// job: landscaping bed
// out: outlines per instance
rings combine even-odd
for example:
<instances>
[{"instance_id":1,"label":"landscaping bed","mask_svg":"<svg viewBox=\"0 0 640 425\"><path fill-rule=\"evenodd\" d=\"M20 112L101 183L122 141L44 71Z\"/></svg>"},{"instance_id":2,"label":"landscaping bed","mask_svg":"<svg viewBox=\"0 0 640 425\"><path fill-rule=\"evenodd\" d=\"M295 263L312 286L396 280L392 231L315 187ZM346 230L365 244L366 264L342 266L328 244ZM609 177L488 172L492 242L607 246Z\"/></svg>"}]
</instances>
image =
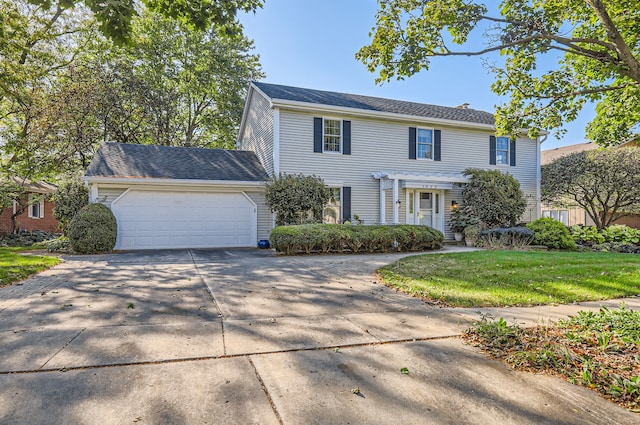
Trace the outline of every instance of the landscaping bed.
<instances>
[{"instance_id":1,"label":"landscaping bed","mask_svg":"<svg viewBox=\"0 0 640 425\"><path fill-rule=\"evenodd\" d=\"M536 372L542 372L561 377L574 384L581 385L594 390L616 403L635 412L640 414L640 314L623 307L615 310L602 309L597 313L581 311L575 316L551 326L540 325L534 328L524 329L516 325L509 325L502 319L495 320L485 316L464 334L464 339L472 345L480 348L490 356L505 362L515 369Z\"/></svg>"}]
</instances>

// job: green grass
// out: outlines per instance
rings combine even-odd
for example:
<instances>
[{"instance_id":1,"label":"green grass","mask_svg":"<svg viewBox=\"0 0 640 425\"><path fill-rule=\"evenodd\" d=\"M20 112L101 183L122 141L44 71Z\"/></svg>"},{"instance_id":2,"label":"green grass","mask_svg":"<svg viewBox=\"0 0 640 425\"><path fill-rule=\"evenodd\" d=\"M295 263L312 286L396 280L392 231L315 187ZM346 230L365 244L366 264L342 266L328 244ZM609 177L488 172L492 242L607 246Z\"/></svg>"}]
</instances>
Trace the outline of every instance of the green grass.
<instances>
[{"instance_id":1,"label":"green grass","mask_svg":"<svg viewBox=\"0 0 640 425\"><path fill-rule=\"evenodd\" d=\"M0 287L22 280L32 275L60 263L59 259L54 257L32 256L19 255L18 252L26 250L23 248L12 247L10 248L0 248Z\"/></svg>"},{"instance_id":2,"label":"green grass","mask_svg":"<svg viewBox=\"0 0 640 425\"><path fill-rule=\"evenodd\" d=\"M431 254L408 257L377 270L385 284L418 297L452 306L472 307L477 306L518 306L571 303L640 295L640 255L612 253L567 252L485 251L467 252L468 253Z\"/></svg>"}]
</instances>

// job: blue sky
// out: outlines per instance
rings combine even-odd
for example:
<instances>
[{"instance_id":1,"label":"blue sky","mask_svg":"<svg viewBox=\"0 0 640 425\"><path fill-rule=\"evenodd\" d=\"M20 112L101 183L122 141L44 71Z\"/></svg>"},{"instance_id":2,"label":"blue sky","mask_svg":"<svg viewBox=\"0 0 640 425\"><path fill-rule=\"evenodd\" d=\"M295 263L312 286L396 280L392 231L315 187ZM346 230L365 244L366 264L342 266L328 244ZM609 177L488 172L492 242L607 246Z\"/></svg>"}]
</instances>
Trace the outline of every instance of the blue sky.
<instances>
[{"instance_id":1,"label":"blue sky","mask_svg":"<svg viewBox=\"0 0 640 425\"><path fill-rule=\"evenodd\" d=\"M466 102L472 108L492 112L500 99L489 90L494 77L482 66L482 59L477 57L458 57L436 58L431 64L429 71L424 71L403 81L393 81L379 85L375 84L375 75L367 71L366 67L355 59L354 54L370 40L368 35L375 22L376 0L265 0L265 5L254 14L241 15L240 19L245 29L246 36L254 40L256 53L260 55L266 82L309 88L374 96L448 106L456 106ZM583 142L585 125L593 116L593 108L588 106L577 120L567 126L568 133L559 141L551 135L541 148L546 149ZM482 43L482 32L478 31L475 43Z\"/></svg>"}]
</instances>

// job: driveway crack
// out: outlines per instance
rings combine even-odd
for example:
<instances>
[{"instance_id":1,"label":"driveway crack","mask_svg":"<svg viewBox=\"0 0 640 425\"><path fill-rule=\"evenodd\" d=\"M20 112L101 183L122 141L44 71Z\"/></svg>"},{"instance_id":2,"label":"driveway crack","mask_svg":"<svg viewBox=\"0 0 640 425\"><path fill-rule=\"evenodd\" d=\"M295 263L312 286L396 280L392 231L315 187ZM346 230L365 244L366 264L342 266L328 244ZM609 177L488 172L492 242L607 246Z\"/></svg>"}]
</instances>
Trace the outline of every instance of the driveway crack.
<instances>
[{"instance_id":1,"label":"driveway crack","mask_svg":"<svg viewBox=\"0 0 640 425\"><path fill-rule=\"evenodd\" d=\"M56 356L74 341L80 334L84 332L87 328L86 327L82 329L68 341L57 351L44 363L43 362L42 366L39 368L42 369Z\"/></svg>"},{"instance_id":2,"label":"driveway crack","mask_svg":"<svg viewBox=\"0 0 640 425\"><path fill-rule=\"evenodd\" d=\"M213 292L207 282L199 268L194 256L192 250L188 250L191 260L195 268L197 274L202 284L206 290L209 294L216 309L218 313L218 317L220 318L221 328L222 341L223 345L223 354L226 355L227 353L226 346L225 333L224 320L224 316L221 310Z\"/></svg>"},{"instance_id":3,"label":"driveway crack","mask_svg":"<svg viewBox=\"0 0 640 425\"><path fill-rule=\"evenodd\" d=\"M247 356L246 358L253 369L255 374L270 405L279 424L284 425L284 423L277 409L271 396L254 363L251 358L252 357Z\"/></svg>"}]
</instances>

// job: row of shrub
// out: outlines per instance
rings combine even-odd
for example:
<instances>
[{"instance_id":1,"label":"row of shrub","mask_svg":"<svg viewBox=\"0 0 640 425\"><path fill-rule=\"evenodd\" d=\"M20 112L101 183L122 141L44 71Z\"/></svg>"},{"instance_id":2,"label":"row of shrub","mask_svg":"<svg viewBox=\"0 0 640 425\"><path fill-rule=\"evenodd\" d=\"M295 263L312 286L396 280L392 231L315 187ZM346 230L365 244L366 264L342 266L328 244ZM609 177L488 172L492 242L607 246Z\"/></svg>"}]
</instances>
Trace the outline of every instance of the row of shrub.
<instances>
[{"instance_id":1,"label":"row of shrub","mask_svg":"<svg viewBox=\"0 0 640 425\"><path fill-rule=\"evenodd\" d=\"M530 223L526 227L534 232L533 244L546 246L551 249L574 250L611 251L634 253L640 253L640 230L623 225L612 225L599 231L595 226L574 225L569 228L557 220L550 218L542 218Z\"/></svg>"},{"instance_id":2,"label":"row of shrub","mask_svg":"<svg viewBox=\"0 0 640 425\"><path fill-rule=\"evenodd\" d=\"M269 244L277 251L288 255L332 252L343 253L347 252L354 253L364 252L368 253L381 252L411 252L438 249L442 247L444 236L441 232L427 226L409 225L389 225L367 226L344 224L308 224L304 225L280 226L272 229Z\"/></svg>"}]
</instances>

